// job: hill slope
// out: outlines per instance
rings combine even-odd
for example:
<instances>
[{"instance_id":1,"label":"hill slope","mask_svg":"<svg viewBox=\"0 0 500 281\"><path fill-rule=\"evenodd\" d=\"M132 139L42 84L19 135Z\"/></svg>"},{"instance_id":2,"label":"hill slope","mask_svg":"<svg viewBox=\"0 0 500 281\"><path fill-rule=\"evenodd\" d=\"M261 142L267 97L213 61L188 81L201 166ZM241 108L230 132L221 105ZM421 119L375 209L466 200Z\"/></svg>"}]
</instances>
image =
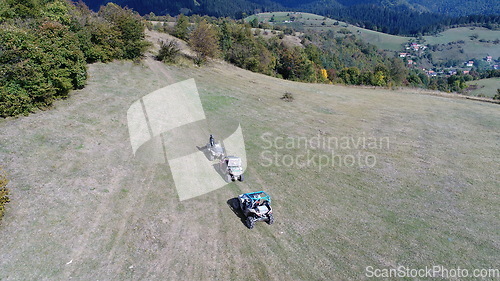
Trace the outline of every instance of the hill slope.
<instances>
[{"instance_id":1,"label":"hill slope","mask_svg":"<svg viewBox=\"0 0 500 281\"><path fill-rule=\"evenodd\" d=\"M401 52L405 50L403 46L412 40L419 40L419 37L410 37L398 36L375 31L359 27L314 14L307 13L293 14L286 12L273 12L271 13L261 13L247 17L246 20L249 22L255 18L260 22L264 22L269 23L272 18L276 20L271 24L283 26L283 28L290 27L297 31L306 33L310 30L316 32L333 31L342 37L346 29L368 43L372 44L383 50L389 50L395 52ZM436 62L440 62L450 60L457 60L464 62L473 58L480 60L487 56L491 56L496 59L500 56L500 48L494 43L500 36L500 31L477 27L460 27L449 29L432 36L424 36L420 38L420 42L425 45L440 45L430 51ZM477 39L471 40L472 36L477 36ZM289 22L292 16L294 22Z\"/></svg>"},{"instance_id":2,"label":"hill slope","mask_svg":"<svg viewBox=\"0 0 500 281\"><path fill-rule=\"evenodd\" d=\"M0 280L73 279L193 280L197 279L302 280L357 280L366 278L366 267L394 268L400 265L417 268L438 264L448 268L495 268L500 248L497 223L499 213L497 160L500 155L498 141L500 129L498 105L400 91L295 83L249 72L218 61L204 68L167 66L148 58L141 64L122 62L90 65L90 81L85 89L73 93L69 99L56 102L56 109L0 122L0 160L10 174L12 199L0 228ZM127 110L134 101L159 88L191 78L195 78L209 123L216 136L230 133L240 122L243 129L249 165L245 182L234 183L200 197L179 202L168 164L154 165L133 157L127 127ZM225 202L242 192L267 190L273 197L276 221L272 227L262 223L248 231ZM309 147L310 153L318 156L306 165L289 160L305 153L304 147L283 147L285 139L324 137L372 141L382 139L381 146L344 146L332 152L343 162L319 168L319 155L331 156L332 151ZM280 99L284 92L294 93L295 101L286 103ZM275 138L277 142L269 146L268 140Z\"/></svg>"}]
</instances>

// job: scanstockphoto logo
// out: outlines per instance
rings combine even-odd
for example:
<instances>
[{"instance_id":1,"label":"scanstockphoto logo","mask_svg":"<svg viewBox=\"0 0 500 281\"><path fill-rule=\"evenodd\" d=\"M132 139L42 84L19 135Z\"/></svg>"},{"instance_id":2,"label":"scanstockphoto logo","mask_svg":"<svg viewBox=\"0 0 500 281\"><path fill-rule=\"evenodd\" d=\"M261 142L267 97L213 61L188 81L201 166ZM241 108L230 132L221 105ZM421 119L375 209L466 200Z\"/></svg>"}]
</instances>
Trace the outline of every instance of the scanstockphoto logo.
<instances>
[{"instance_id":1,"label":"scanstockphoto logo","mask_svg":"<svg viewBox=\"0 0 500 281\"><path fill-rule=\"evenodd\" d=\"M317 168L319 172L327 168L340 167L348 167L371 168L375 167L377 163L377 150L388 150L390 147L390 141L389 137L378 137L370 136L365 133L361 133L357 136L327 136L319 134L311 137L290 137L276 136L269 132L265 132L260 137L264 144L261 151L260 158L260 164L265 167L275 166L282 167L295 167L299 168L310 167Z\"/></svg>"},{"instance_id":2,"label":"scanstockphoto logo","mask_svg":"<svg viewBox=\"0 0 500 281\"><path fill-rule=\"evenodd\" d=\"M172 174L177 192L180 200L185 200L199 196L227 185L223 175L217 170L218 162L213 162L211 158L207 157L205 146L212 131L206 118L194 79L189 79L157 90L134 102L127 111L127 117L130 140L133 152L135 157L151 163L168 163ZM241 157L242 168L245 169L247 164L243 133L239 124L230 135L221 141L227 154Z\"/></svg>"}]
</instances>

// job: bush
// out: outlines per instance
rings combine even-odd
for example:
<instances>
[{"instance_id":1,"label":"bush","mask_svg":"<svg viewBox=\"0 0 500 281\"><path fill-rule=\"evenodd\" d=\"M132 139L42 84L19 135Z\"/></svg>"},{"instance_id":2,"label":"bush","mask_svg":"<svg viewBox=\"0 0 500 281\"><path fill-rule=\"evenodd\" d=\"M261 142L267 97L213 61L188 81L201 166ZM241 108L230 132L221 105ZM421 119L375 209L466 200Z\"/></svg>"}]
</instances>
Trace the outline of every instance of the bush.
<instances>
[{"instance_id":1,"label":"bush","mask_svg":"<svg viewBox=\"0 0 500 281\"><path fill-rule=\"evenodd\" d=\"M6 187L9 181L8 180L6 174L3 170L0 170L0 221L3 216L5 212L5 206L10 200L8 196L9 195L9 191Z\"/></svg>"},{"instance_id":2,"label":"bush","mask_svg":"<svg viewBox=\"0 0 500 281\"><path fill-rule=\"evenodd\" d=\"M169 40L171 41L160 41L160 49L158 54L156 57L157 60L162 61L168 63L175 63L179 54L180 50L177 44L174 40Z\"/></svg>"},{"instance_id":3,"label":"bush","mask_svg":"<svg viewBox=\"0 0 500 281\"><path fill-rule=\"evenodd\" d=\"M496 94L493 98L493 99L498 100L500 100L500 89L497 89L497 93Z\"/></svg>"},{"instance_id":4,"label":"bush","mask_svg":"<svg viewBox=\"0 0 500 281\"><path fill-rule=\"evenodd\" d=\"M286 94L285 92L281 98L283 100L287 102L292 102L294 99L294 97L292 93L288 92L286 92Z\"/></svg>"},{"instance_id":5,"label":"bush","mask_svg":"<svg viewBox=\"0 0 500 281\"><path fill-rule=\"evenodd\" d=\"M338 32L338 33L345 34L351 34L351 31L349 29L345 28L341 28Z\"/></svg>"},{"instance_id":6,"label":"bush","mask_svg":"<svg viewBox=\"0 0 500 281\"><path fill-rule=\"evenodd\" d=\"M284 29L283 32L285 35L290 35L294 34L294 30L291 28L288 27Z\"/></svg>"}]
</instances>

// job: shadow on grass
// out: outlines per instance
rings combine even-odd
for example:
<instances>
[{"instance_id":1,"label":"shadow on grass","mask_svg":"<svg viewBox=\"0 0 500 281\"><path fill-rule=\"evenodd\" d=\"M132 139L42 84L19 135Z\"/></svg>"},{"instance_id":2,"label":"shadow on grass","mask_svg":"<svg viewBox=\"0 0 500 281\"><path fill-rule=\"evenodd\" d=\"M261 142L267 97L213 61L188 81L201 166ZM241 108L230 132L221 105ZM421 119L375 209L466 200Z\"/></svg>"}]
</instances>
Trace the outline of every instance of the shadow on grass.
<instances>
[{"instance_id":1,"label":"shadow on grass","mask_svg":"<svg viewBox=\"0 0 500 281\"><path fill-rule=\"evenodd\" d=\"M230 183L235 181L236 180L232 180L228 173L219 166L221 166L220 162L212 165L214 169L221 177L226 183ZM237 200L239 200L236 198L232 198ZM227 201L229 202L231 199Z\"/></svg>"},{"instance_id":2,"label":"shadow on grass","mask_svg":"<svg viewBox=\"0 0 500 281\"><path fill-rule=\"evenodd\" d=\"M216 172L220 175L223 180L228 183L232 182L231 178L228 178L228 176L225 170L221 170L219 161L215 163L212 162L216 159L219 160L222 158L217 158L213 156L207 147L208 147L208 144L202 147L196 146L199 151L203 152L208 161L209 161L213 163L212 165L212 166Z\"/></svg>"},{"instance_id":3,"label":"shadow on grass","mask_svg":"<svg viewBox=\"0 0 500 281\"><path fill-rule=\"evenodd\" d=\"M209 151L208 150L207 146L206 145L201 147L197 146L196 146L199 151L203 152L205 156L208 159L206 160L212 161L211 155Z\"/></svg>"},{"instance_id":4,"label":"shadow on grass","mask_svg":"<svg viewBox=\"0 0 500 281\"><path fill-rule=\"evenodd\" d=\"M242 211L239 207L239 201L237 197L227 200L227 204L233 212L240 220L242 224L246 227L246 222L245 224L246 218Z\"/></svg>"}]
</instances>

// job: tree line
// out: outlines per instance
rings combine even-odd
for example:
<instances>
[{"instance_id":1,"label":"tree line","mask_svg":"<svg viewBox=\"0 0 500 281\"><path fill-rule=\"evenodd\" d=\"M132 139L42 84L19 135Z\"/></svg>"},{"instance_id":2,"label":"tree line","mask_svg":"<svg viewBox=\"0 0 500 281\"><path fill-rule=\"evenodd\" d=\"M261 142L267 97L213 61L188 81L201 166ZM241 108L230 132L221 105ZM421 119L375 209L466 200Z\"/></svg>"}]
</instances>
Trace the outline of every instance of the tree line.
<instances>
[{"instance_id":1,"label":"tree line","mask_svg":"<svg viewBox=\"0 0 500 281\"><path fill-rule=\"evenodd\" d=\"M285 33L294 33L292 31L252 29L250 24L226 18L216 18L180 15L177 19L175 26L170 29L167 24L154 27L188 41L199 55L201 60L211 57L219 57L235 65L248 70L289 80L306 82L327 83L341 83L351 85L395 86L404 85L408 72L402 60L390 57L372 45L363 41L352 34L338 34L332 31L324 33L310 33L301 37L301 46L295 46L287 43ZM172 51L172 44L166 42L161 52L163 60L172 61L172 58L165 58L165 54L179 54Z\"/></svg>"},{"instance_id":2,"label":"tree line","mask_svg":"<svg viewBox=\"0 0 500 281\"><path fill-rule=\"evenodd\" d=\"M61 0L29 0L23 1L7 0L0 3L0 116L5 117L25 114L50 106L54 100L67 97L70 90L84 87L87 77L86 63L105 62L115 59L132 59L142 56L148 44L144 39L144 20L130 9L125 9L111 3L101 7L98 13L93 12L84 4Z\"/></svg>"},{"instance_id":3,"label":"tree line","mask_svg":"<svg viewBox=\"0 0 500 281\"><path fill-rule=\"evenodd\" d=\"M425 88L449 92L462 92L467 86L466 81L500 76L500 71L496 70L481 71L477 69L467 74L460 74L447 77L430 77L421 70L407 68L403 60L381 51L377 47L362 40L349 32L341 33L330 30L326 32L310 32L300 36L301 46L293 46L286 43L286 36L295 32L289 28L283 30L277 25L273 31L264 23L247 23L227 18L221 18L179 15L176 19L168 16L168 20L176 20L174 27L163 25L149 26L158 30L168 32L177 37L187 41L198 54L197 62L206 61L208 57L221 58L235 65L248 70L288 80L319 83L338 83L348 85L363 85L387 87L404 86ZM164 42L159 59L172 63L179 53L172 42Z\"/></svg>"}]
</instances>

